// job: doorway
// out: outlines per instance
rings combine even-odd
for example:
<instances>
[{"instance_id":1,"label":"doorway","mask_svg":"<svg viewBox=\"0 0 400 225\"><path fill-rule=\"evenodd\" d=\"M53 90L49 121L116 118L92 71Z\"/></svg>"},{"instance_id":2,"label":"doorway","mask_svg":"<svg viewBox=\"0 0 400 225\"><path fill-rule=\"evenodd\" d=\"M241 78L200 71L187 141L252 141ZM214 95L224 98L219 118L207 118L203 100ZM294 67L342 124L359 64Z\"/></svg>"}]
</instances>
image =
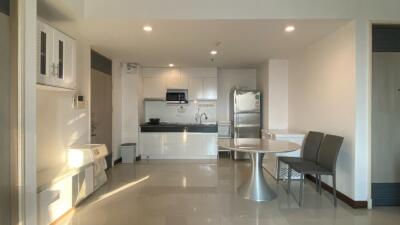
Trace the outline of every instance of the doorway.
<instances>
[{"instance_id":1,"label":"doorway","mask_svg":"<svg viewBox=\"0 0 400 225\"><path fill-rule=\"evenodd\" d=\"M107 166L111 168L112 162L112 61L106 57L92 50L91 53L91 124L91 143L98 144L106 144L109 154L106 158Z\"/></svg>"},{"instance_id":2,"label":"doorway","mask_svg":"<svg viewBox=\"0 0 400 225\"><path fill-rule=\"evenodd\" d=\"M396 206L400 205L400 109L400 25L373 25L373 32L372 77L372 107L371 152L371 162L372 168L371 173L372 189L372 198L373 206Z\"/></svg>"}]
</instances>

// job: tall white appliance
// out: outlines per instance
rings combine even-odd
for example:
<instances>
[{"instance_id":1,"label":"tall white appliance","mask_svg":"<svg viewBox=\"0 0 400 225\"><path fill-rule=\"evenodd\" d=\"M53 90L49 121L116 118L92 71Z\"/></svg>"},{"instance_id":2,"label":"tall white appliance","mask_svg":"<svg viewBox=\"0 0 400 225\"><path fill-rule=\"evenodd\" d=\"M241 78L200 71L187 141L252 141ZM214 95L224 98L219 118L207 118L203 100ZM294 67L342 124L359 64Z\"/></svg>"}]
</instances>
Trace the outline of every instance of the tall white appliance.
<instances>
[{"instance_id":1,"label":"tall white appliance","mask_svg":"<svg viewBox=\"0 0 400 225\"><path fill-rule=\"evenodd\" d=\"M233 89L231 96L231 108L232 134L233 138L261 138L261 94L259 90L255 90ZM233 156L234 159L239 159L248 158L248 154L234 151Z\"/></svg>"}]
</instances>

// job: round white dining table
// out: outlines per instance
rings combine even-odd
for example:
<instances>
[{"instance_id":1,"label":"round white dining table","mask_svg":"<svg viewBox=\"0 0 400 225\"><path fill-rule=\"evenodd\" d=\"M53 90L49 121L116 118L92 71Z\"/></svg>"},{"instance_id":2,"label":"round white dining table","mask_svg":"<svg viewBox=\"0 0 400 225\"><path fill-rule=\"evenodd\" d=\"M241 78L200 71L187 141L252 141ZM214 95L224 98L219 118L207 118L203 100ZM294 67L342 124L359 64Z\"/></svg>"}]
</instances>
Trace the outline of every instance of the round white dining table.
<instances>
[{"instance_id":1,"label":"round white dining table","mask_svg":"<svg viewBox=\"0 0 400 225\"><path fill-rule=\"evenodd\" d=\"M237 191L243 198L259 202L260 201L271 201L276 197L276 193L270 187L264 177L263 172L263 159L265 154L269 153L274 154L295 151L301 148L301 146L292 142L267 139L246 138L218 139L218 147L234 151L249 153L251 160L251 175L243 184L238 187Z\"/></svg>"}]
</instances>

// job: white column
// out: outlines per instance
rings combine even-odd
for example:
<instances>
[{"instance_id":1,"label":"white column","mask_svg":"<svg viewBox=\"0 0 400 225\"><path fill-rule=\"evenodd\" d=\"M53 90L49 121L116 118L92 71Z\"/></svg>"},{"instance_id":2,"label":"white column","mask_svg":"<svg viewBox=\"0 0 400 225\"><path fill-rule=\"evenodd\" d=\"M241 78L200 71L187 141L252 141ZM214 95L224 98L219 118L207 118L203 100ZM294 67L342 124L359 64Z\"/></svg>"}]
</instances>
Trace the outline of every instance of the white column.
<instances>
[{"instance_id":1,"label":"white column","mask_svg":"<svg viewBox=\"0 0 400 225\"><path fill-rule=\"evenodd\" d=\"M37 193L36 172L37 168L36 163L36 70L36 38L37 4L37 0L18 0L18 15L19 41L18 45L19 49L19 62L18 83L19 87L18 94L18 103L19 123L18 127L19 133L18 137L20 157L20 179L19 183L21 188L20 205L21 218L25 225L36 225L37 221Z\"/></svg>"},{"instance_id":2,"label":"white column","mask_svg":"<svg viewBox=\"0 0 400 225\"><path fill-rule=\"evenodd\" d=\"M371 24L369 20L365 19L358 19L355 21L356 31L356 110L355 138L354 187L354 200L359 201L364 201L368 200L370 204L371 194L371 134L371 60L372 51L371 42Z\"/></svg>"}]
</instances>

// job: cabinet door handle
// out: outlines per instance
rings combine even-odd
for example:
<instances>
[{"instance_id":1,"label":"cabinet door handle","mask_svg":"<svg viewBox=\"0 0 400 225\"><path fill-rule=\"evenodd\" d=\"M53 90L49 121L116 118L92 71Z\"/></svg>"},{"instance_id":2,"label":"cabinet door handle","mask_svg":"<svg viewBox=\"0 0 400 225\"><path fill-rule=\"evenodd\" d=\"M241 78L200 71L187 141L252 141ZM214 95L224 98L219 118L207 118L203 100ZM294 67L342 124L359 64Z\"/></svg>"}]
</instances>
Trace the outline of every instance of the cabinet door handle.
<instances>
[{"instance_id":1,"label":"cabinet door handle","mask_svg":"<svg viewBox=\"0 0 400 225\"><path fill-rule=\"evenodd\" d=\"M55 64L55 75L58 79L59 75L59 63Z\"/></svg>"},{"instance_id":2,"label":"cabinet door handle","mask_svg":"<svg viewBox=\"0 0 400 225\"><path fill-rule=\"evenodd\" d=\"M51 75L56 76L55 73L55 63L52 63L51 66Z\"/></svg>"}]
</instances>

